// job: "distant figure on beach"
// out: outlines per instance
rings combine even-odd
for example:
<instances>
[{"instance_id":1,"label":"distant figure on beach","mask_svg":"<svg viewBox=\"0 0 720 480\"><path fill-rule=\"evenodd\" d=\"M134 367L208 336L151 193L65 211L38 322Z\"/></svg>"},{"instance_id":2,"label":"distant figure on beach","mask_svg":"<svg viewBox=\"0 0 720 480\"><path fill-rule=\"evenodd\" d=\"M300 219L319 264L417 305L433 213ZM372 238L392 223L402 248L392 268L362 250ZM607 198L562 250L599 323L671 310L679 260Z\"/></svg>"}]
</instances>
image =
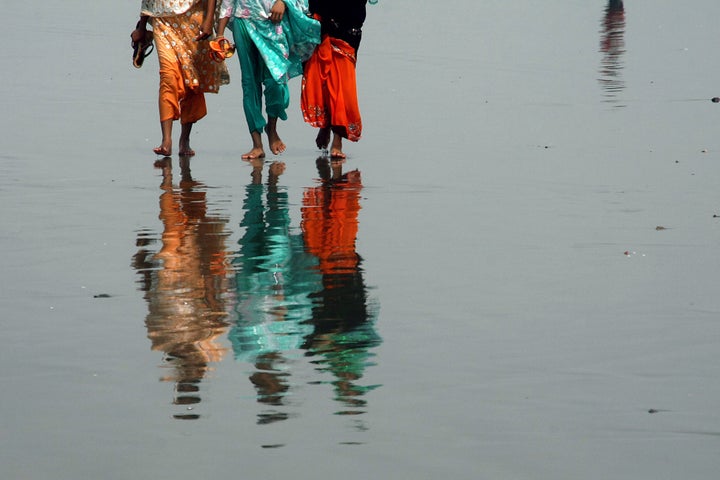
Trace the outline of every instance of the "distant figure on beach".
<instances>
[{"instance_id":1,"label":"distant figure on beach","mask_svg":"<svg viewBox=\"0 0 720 480\"><path fill-rule=\"evenodd\" d=\"M162 140L160 145L152 150L158 155L169 157L172 153L172 133L173 121L180 119L181 133L179 140L179 155L192 157L195 153L190 146L190 134L194 124L207 114L204 92L217 93L221 84L228 82L226 67L211 60L208 54L208 40L212 34L217 0L142 0L140 20L131 34L132 43L135 50L133 59L136 67L140 67L152 44L151 35L158 54L160 75L159 108ZM151 32L146 31L148 22L153 27Z\"/></svg>"},{"instance_id":2,"label":"distant figure on beach","mask_svg":"<svg viewBox=\"0 0 720 480\"><path fill-rule=\"evenodd\" d=\"M332 143L329 154L333 158L346 158L342 148L342 138L355 142L361 138L362 124L358 103L356 81L356 66L357 52L361 41L362 29L366 16L366 0L309 0L310 13L321 22L322 30L322 42L305 66L301 94L301 106L305 122L320 129L316 139L317 148L327 150L332 137Z\"/></svg>"},{"instance_id":3,"label":"distant figure on beach","mask_svg":"<svg viewBox=\"0 0 720 480\"><path fill-rule=\"evenodd\" d=\"M263 130L267 134L270 151L277 156L287 148L277 132L277 119L286 120L290 97L287 83L289 79L302 74L302 62L307 60L320 40L320 24L307 16L307 0L222 0L218 34L222 35L229 23L232 31L241 68L244 112L252 141L252 148L241 156L245 159L257 159L265 156L262 138ZM263 86L267 121L263 115L262 108Z\"/></svg>"}]
</instances>

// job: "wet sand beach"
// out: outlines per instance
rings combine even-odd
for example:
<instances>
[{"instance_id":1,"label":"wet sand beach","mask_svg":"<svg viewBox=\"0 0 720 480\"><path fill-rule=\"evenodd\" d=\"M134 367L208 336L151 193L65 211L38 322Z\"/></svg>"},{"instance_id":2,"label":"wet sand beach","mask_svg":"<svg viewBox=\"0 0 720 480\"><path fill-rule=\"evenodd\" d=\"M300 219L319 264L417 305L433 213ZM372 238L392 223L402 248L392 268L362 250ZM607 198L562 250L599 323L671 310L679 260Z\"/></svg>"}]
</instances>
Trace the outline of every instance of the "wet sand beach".
<instances>
[{"instance_id":1,"label":"wet sand beach","mask_svg":"<svg viewBox=\"0 0 720 480\"><path fill-rule=\"evenodd\" d=\"M18 4L17 18L32 19L30 32L18 21L6 26L0 152L2 370L3 398L0 425L0 477L10 479L290 478L539 479L708 479L719 469L720 298L716 292L720 261L720 142L717 131L720 67L714 56L720 3L635 0L517 2L450 0L441 4L383 0L369 8L357 68L364 132L360 143L346 142L347 162L335 166L322 159L298 106L300 80L292 79L289 119L278 127L288 150L261 163L240 160L251 144L243 116L239 64L229 58L230 84L208 98L208 116L196 125L191 138L196 157L160 159L151 152L161 139L157 116L157 57L150 56L140 71L132 67L129 34L138 18L139 2L88 4L72 0L41 9Z\"/></svg>"}]
</instances>

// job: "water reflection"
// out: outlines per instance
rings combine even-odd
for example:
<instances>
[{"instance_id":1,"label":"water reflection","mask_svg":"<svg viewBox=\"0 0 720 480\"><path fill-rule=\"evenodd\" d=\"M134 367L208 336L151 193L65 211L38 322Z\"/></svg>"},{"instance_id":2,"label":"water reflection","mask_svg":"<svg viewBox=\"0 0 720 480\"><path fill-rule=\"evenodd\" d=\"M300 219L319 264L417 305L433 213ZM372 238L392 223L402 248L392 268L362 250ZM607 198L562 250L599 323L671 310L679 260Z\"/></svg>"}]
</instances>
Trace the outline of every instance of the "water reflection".
<instances>
[{"instance_id":1,"label":"water reflection","mask_svg":"<svg viewBox=\"0 0 720 480\"><path fill-rule=\"evenodd\" d=\"M263 184L264 161L257 160L252 163L251 183L246 186L243 207L243 216L239 226L245 230L239 241L239 250L233 262L237 303L235 307L237 319L229 334L235 358L253 364L256 370L249 377L256 390L258 402L268 407L259 414L258 423L265 424L287 419L288 413L279 409L286 403L292 362L301 357L300 350L304 336L310 333L311 327L303 322L310 316L312 305L310 294L318 287L319 279L312 268L316 260L304 251L300 234L291 230L287 190L278 186L278 179L285 169L283 162L269 164L267 184Z\"/></svg>"},{"instance_id":2,"label":"water reflection","mask_svg":"<svg viewBox=\"0 0 720 480\"><path fill-rule=\"evenodd\" d=\"M369 301L361 266L361 258L356 251L356 243L362 184L360 172L356 170L342 174L342 162L319 158L317 162L318 171L322 180L322 185L304 190L301 227L303 234L306 251L318 257L322 288L313 295L314 303L311 322L313 326L313 332L306 336L303 346L319 372L329 373L334 377L330 382L334 386L335 398L343 407L337 414L361 414L366 403L362 396L377 385L362 385L361 381L366 367L372 364L372 348L380 344L381 340L373 327L378 307Z\"/></svg>"},{"instance_id":3,"label":"water reflection","mask_svg":"<svg viewBox=\"0 0 720 480\"><path fill-rule=\"evenodd\" d=\"M623 63L623 56L625 52L625 14L623 0L608 0L601 24L600 51L603 55L601 62L598 80L604 91L605 102L618 103L618 96L626 86L622 77Z\"/></svg>"},{"instance_id":4,"label":"water reflection","mask_svg":"<svg viewBox=\"0 0 720 480\"><path fill-rule=\"evenodd\" d=\"M287 192L277 184L286 167L277 161L268 167L267 184L263 183L263 161L254 162L250 183L245 190L241 227L245 230L239 241L239 250L234 261L237 304L235 310L238 319L229 334L235 357L255 366L250 378L257 392L257 401L265 407L258 416L258 424L268 424L289 418L293 367L308 357L318 378L306 383L313 385L333 385L335 399L343 405L339 414L359 414L365 405L364 394L375 387L360 384L365 370L372 360L371 349L381 342L374 328L376 309L368 299L359 256L355 251L361 184L359 171L342 174L342 164L322 159L317 162L321 178L319 185L305 189L303 197L301 230L292 228Z\"/></svg>"},{"instance_id":5,"label":"water reflection","mask_svg":"<svg viewBox=\"0 0 720 480\"><path fill-rule=\"evenodd\" d=\"M160 380L175 383L174 405L183 406L181 412L173 416L179 419L195 419L199 417L193 406L201 401L200 383L211 368L211 364L221 360L226 349L217 340L227 331L225 295L228 289L225 246L227 217L207 215L206 187L192 178L189 158L180 157L181 177L177 188L173 183L171 158L166 158L156 164L162 171L159 217L163 225L159 252L152 248L158 236L147 230L138 232L137 244L140 248L133 260L133 265L140 277L139 283L148 305L148 314L145 322L152 349L164 352L163 367L171 371Z\"/></svg>"}]
</instances>

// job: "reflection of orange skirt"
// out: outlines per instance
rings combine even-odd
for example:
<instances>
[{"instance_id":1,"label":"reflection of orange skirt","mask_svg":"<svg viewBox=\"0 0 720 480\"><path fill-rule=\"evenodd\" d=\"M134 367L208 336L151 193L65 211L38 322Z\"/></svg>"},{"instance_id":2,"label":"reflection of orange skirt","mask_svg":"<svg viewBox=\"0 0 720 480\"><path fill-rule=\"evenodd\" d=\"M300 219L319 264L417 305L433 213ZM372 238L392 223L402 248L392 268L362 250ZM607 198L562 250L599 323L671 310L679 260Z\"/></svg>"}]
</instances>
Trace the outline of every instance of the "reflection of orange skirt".
<instances>
[{"instance_id":1,"label":"reflection of orange skirt","mask_svg":"<svg viewBox=\"0 0 720 480\"><path fill-rule=\"evenodd\" d=\"M358 229L358 216L360 208L360 183L339 183L331 187L324 186L311 188L304 191L303 196L302 218L301 227L307 251L319 258L319 268L322 274L333 274L354 273L358 271L359 257L355 249L355 245Z\"/></svg>"},{"instance_id":2,"label":"reflection of orange skirt","mask_svg":"<svg viewBox=\"0 0 720 480\"><path fill-rule=\"evenodd\" d=\"M361 138L362 124L358 105L355 68L356 58L354 49L344 41L326 35L311 57L305 65L304 74L302 82L301 105L305 122L315 127L324 128L332 127L336 133L352 141L357 141Z\"/></svg>"}]
</instances>

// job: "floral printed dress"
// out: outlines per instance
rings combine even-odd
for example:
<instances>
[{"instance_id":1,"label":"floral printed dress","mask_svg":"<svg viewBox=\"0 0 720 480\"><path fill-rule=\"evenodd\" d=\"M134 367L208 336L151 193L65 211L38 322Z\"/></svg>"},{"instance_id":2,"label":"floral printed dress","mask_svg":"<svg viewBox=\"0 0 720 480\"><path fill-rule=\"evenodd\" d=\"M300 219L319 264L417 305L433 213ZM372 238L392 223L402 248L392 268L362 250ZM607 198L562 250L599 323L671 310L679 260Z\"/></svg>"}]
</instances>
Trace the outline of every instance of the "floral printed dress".
<instances>
[{"instance_id":1,"label":"floral printed dress","mask_svg":"<svg viewBox=\"0 0 720 480\"><path fill-rule=\"evenodd\" d=\"M178 63L185 87L197 92L217 93L221 85L229 83L229 76L224 62L220 64L213 61L209 55L209 40L195 41L204 17L205 0L142 0L141 14L152 16L151 23L153 27L154 39L159 55L165 58L176 58Z\"/></svg>"},{"instance_id":2,"label":"floral printed dress","mask_svg":"<svg viewBox=\"0 0 720 480\"><path fill-rule=\"evenodd\" d=\"M284 0L286 10L282 22L277 25L270 20L270 12L275 0L222 0L220 15L222 18L235 17L235 21L241 21L245 22L250 37L258 49L267 67L275 80L282 81L302 74L302 62L306 61L320 42L320 23L307 15L308 7L307 0Z\"/></svg>"}]
</instances>

